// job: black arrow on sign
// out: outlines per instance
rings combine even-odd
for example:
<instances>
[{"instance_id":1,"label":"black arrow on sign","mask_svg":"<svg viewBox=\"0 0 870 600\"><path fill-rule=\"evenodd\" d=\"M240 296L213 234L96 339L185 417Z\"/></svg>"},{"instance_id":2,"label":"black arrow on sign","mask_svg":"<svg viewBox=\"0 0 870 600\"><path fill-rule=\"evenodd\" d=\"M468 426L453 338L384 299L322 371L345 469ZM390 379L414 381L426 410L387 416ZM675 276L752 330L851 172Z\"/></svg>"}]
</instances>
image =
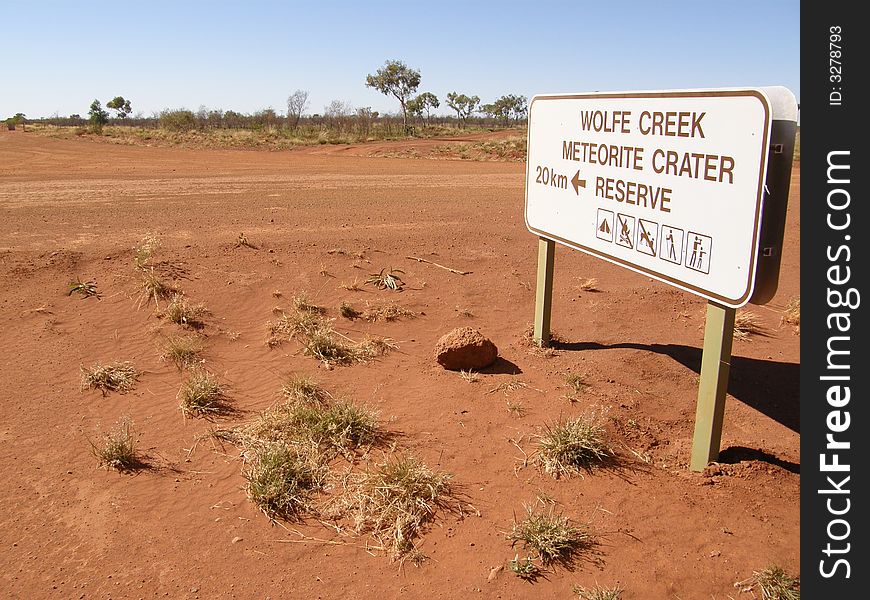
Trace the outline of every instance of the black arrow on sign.
<instances>
[{"instance_id":1,"label":"black arrow on sign","mask_svg":"<svg viewBox=\"0 0 870 600\"><path fill-rule=\"evenodd\" d=\"M579 169L571 180L572 185L575 191L575 194L579 195L579 188L581 187L585 189L586 185L586 180L581 180L580 178Z\"/></svg>"}]
</instances>

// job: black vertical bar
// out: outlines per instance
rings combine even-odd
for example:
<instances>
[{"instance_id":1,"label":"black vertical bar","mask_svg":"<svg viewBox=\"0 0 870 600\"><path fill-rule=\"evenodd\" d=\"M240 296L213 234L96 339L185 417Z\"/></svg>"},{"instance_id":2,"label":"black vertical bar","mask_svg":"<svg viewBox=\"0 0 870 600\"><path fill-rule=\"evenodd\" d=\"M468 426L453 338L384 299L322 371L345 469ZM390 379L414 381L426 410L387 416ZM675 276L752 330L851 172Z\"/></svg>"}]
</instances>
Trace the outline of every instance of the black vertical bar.
<instances>
[{"instance_id":1,"label":"black vertical bar","mask_svg":"<svg viewBox=\"0 0 870 600\"><path fill-rule=\"evenodd\" d=\"M867 491L867 480L868 396L867 321L865 308L868 255L868 203L867 124L870 100L866 87L869 31L859 3L834 2L802 3L801 48L802 91L800 101L801 256L801 587L805 598L866 598L868 575Z\"/></svg>"}]
</instances>

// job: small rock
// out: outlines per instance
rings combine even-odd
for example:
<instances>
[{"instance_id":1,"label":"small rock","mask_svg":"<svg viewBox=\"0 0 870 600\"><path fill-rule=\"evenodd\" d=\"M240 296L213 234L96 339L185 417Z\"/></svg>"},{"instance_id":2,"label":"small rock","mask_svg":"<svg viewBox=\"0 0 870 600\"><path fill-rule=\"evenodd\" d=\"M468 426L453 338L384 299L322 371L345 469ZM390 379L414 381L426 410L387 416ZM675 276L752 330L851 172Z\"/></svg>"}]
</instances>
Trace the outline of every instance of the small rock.
<instances>
[{"instance_id":1,"label":"small rock","mask_svg":"<svg viewBox=\"0 0 870 600\"><path fill-rule=\"evenodd\" d=\"M703 471L703 475L706 477L710 477L722 475L722 469L720 465L713 463L715 464L708 465Z\"/></svg>"},{"instance_id":2,"label":"small rock","mask_svg":"<svg viewBox=\"0 0 870 600\"><path fill-rule=\"evenodd\" d=\"M235 544L243 540L243 538L238 536L237 536L233 538L231 543L234 544Z\"/></svg>"},{"instance_id":3,"label":"small rock","mask_svg":"<svg viewBox=\"0 0 870 600\"><path fill-rule=\"evenodd\" d=\"M487 582L492 582L504 568L504 566L503 565L499 565L491 569L491 570L487 578Z\"/></svg>"},{"instance_id":4,"label":"small rock","mask_svg":"<svg viewBox=\"0 0 870 600\"><path fill-rule=\"evenodd\" d=\"M498 356L498 350L493 342L471 327L460 327L439 338L435 348L435 360L446 369L457 371L462 370L483 369L493 364Z\"/></svg>"}]
</instances>

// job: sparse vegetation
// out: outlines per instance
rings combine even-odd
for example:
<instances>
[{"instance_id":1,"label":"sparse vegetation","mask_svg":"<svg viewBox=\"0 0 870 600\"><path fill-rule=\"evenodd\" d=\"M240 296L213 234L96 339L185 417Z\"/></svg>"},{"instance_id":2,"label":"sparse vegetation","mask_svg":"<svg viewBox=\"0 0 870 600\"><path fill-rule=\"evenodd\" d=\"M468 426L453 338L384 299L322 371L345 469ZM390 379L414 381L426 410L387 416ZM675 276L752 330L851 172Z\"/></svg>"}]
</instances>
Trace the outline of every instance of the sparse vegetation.
<instances>
[{"instance_id":1,"label":"sparse vegetation","mask_svg":"<svg viewBox=\"0 0 870 600\"><path fill-rule=\"evenodd\" d=\"M517 553L515 557L508 562L508 568L516 575L522 579L531 581L537 578L540 572L540 568L536 565L532 559L528 556L521 559Z\"/></svg>"},{"instance_id":2,"label":"sparse vegetation","mask_svg":"<svg viewBox=\"0 0 870 600\"><path fill-rule=\"evenodd\" d=\"M269 323L270 336L266 343L272 348L291 338L298 338L303 346L303 354L316 358L326 365L345 365L368 360L383 355L397 347L389 338L369 338L357 343L332 329L332 320L322 316L324 309L312 305L300 297L294 299L295 310L289 314L282 313L278 321Z\"/></svg>"},{"instance_id":3,"label":"sparse vegetation","mask_svg":"<svg viewBox=\"0 0 870 600\"><path fill-rule=\"evenodd\" d=\"M754 571L751 577L746 580L735 583L735 587L739 588L741 592L750 592L754 595L756 589L760 591L762 600L800 600L800 579L789 576L780 566L772 565L760 571Z\"/></svg>"},{"instance_id":4,"label":"sparse vegetation","mask_svg":"<svg viewBox=\"0 0 870 600\"><path fill-rule=\"evenodd\" d=\"M196 370L190 376L182 385L177 395L181 411L184 416L191 416L210 417L229 412L230 408L224 385L220 384L214 375L204 370Z\"/></svg>"},{"instance_id":5,"label":"sparse vegetation","mask_svg":"<svg viewBox=\"0 0 870 600\"><path fill-rule=\"evenodd\" d=\"M465 381L469 383L477 383L479 380L479 373L471 369L467 370L460 370L460 377Z\"/></svg>"},{"instance_id":6,"label":"sparse vegetation","mask_svg":"<svg viewBox=\"0 0 870 600\"><path fill-rule=\"evenodd\" d=\"M311 334L322 325L323 321L317 314L309 311L303 311L295 310L289 314L281 312L280 316L275 322L270 321L267 325L270 333L267 343L270 347L275 347L288 340L300 336L306 336Z\"/></svg>"},{"instance_id":7,"label":"sparse vegetation","mask_svg":"<svg viewBox=\"0 0 870 600\"><path fill-rule=\"evenodd\" d=\"M751 311L747 310L738 310L735 316L734 329L734 337L739 340L744 341L749 340L750 336L764 334L764 330L762 322L758 315Z\"/></svg>"},{"instance_id":8,"label":"sparse vegetation","mask_svg":"<svg viewBox=\"0 0 870 600\"><path fill-rule=\"evenodd\" d=\"M612 587L604 587L597 584L593 587L589 588L574 585L573 592L578 595L579 600L620 600L624 589L618 586Z\"/></svg>"},{"instance_id":9,"label":"sparse vegetation","mask_svg":"<svg viewBox=\"0 0 870 600\"><path fill-rule=\"evenodd\" d=\"M99 298L95 281L82 281L81 278L78 278L69 284L68 296L70 296L74 293L78 293L85 297L95 297Z\"/></svg>"},{"instance_id":10,"label":"sparse vegetation","mask_svg":"<svg viewBox=\"0 0 870 600\"><path fill-rule=\"evenodd\" d=\"M127 471L134 470L143 465L136 452L137 438L132 422L129 417L123 417L110 432L102 435L97 441L89 440L93 454L98 460L100 465L108 469L114 469L118 471Z\"/></svg>"},{"instance_id":11,"label":"sparse vegetation","mask_svg":"<svg viewBox=\"0 0 870 600\"><path fill-rule=\"evenodd\" d=\"M179 370L203 363L201 356L203 349L201 341L198 337L189 335L172 335L165 340L162 351L161 356L164 360L169 360L175 363Z\"/></svg>"},{"instance_id":12,"label":"sparse vegetation","mask_svg":"<svg viewBox=\"0 0 870 600\"><path fill-rule=\"evenodd\" d=\"M141 309L142 305L147 305L153 299L158 310L159 310L159 301L168 298L177 292L173 285L164 281L152 266L148 269L143 271L143 277L138 305Z\"/></svg>"},{"instance_id":13,"label":"sparse vegetation","mask_svg":"<svg viewBox=\"0 0 870 600\"><path fill-rule=\"evenodd\" d=\"M572 420L560 421L545 425L544 433L537 436L537 449L533 459L548 473L555 477L568 476L574 473L581 473L611 458L614 454L609 442L606 430L603 426L603 417L601 413L588 411Z\"/></svg>"},{"instance_id":14,"label":"sparse vegetation","mask_svg":"<svg viewBox=\"0 0 870 600\"><path fill-rule=\"evenodd\" d=\"M308 455L309 462L326 461L340 454L349 457L359 450L380 444L389 437L379 423L377 413L346 400L332 402L320 401L319 398L331 398L325 390L319 389L314 391L291 393L293 400L281 403L260 415L256 421L222 433L223 437L232 443L239 445L246 451L278 444L296 448L296 452Z\"/></svg>"},{"instance_id":15,"label":"sparse vegetation","mask_svg":"<svg viewBox=\"0 0 870 600\"><path fill-rule=\"evenodd\" d=\"M569 400L575 401L578 394L580 394L587 389L589 385L584 374L570 372L565 377L565 383L569 390L568 396Z\"/></svg>"},{"instance_id":16,"label":"sparse vegetation","mask_svg":"<svg viewBox=\"0 0 870 600\"><path fill-rule=\"evenodd\" d=\"M342 282L340 285L341 288L350 291L362 291L363 289L358 281L355 277L351 283Z\"/></svg>"},{"instance_id":17,"label":"sparse vegetation","mask_svg":"<svg viewBox=\"0 0 870 600\"><path fill-rule=\"evenodd\" d=\"M309 455L299 453L296 448L275 444L251 453L249 466L242 472L247 482L246 489L247 495L262 512L272 520L281 519L293 520L310 507L311 494L322 487L325 475L325 471L321 465L312 462Z\"/></svg>"},{"instance_id":18,"label":"sparse vegetation","mask_svg":"<svg viewBox=\"0 0 870 600\"><path fill-rule=\"evenodd\" d=\"M352 321L361 317L363 313L353 308L350 304L346 302L342 302L339 308L339 312L342 317Z\"/></svg>"},{"instance_id":19,"label":"sparse vegetation","mask_svg":"<svg viewBox=\"0 0 870 600\"><path fill-rule=\"evenodd\" d=\"M395 291L400 291L404 285L404 283L397 273L404 274L403 270L389 268L391 269L384 268L378 273L374 274L370 274L365 283L374 285L377 289L389 289Z\"/></svg>"},{"instance_id":20,"label":"sparse vegetation","mask_svg":"<svg viewBox=\"0 0 870 600\"><path fill-rule=\"evenodd\" d=\"M512 530L505 535L513 547L521 541L524 551L534 553L528 556L526 562L539 561L544 568L557 564L570 565L577 553L591 547L593 542L588 525L575 523L563 515L556 513L553 505L546 511L536 512L533 507L527 506L525 518L521 521L515 520Z\"/></svg>"},{"instance_id":21,"label":"sparse vegetation","mask_svg":"<svg viewBox=\"0 0 870 600\"><path fill-rule=\"evenodd\" d=\"M404 318L415 318L417 314L410 310L395 304L391 303L384 305L371 307L367 307L361 316L367 321L372 322L382 321L391 322Z\"/></svg>"},{"instance_id":22,"label":"sparse vegetation","mask_svg":"<svg viewBox=\"0 0 870 600\"><path fill-rule=\"evenodd\" d=\"M782 322L794 325L798 333L800 332L800 295L793 297L788 301L782 317Z\"/></svg>"},{"instance_id":23,"label":"sparse vegetation","mask_svg":"<svg viewBox=\"0 0 870 600\"><path fill-rule=\"evenodd\" d=\"M327 403L332 395L313 379L307 376L301 375L297 375L290 378L282 387L282 395L287 401L296 403L323 404Z\"/></svg>"},{"instance_id":24,"label":"sparse vegetation","mask_svg":"<svg viewBox=\"0 0 870 600\"><path fill-rule=\"evenodd\" d=\"M506 407L509 413L517 417L523 417L526 413L526 409L522 402L507 400L506 403Z\"/></svg>"},{"instance_id":25,"label":"sparse vegetation","mask_svg":"<svg viewBox=\"0 0 870 600\"><path fill-rule=\"evenodd\" d=\"M154 253L161 245L161 241L156 234L149 234L133 249L134 253L134 264L137 269L143 270L149 266Z\"/></svg>"},{"instance_id":26,"label":"sparse vegetation","mask_svg":"<svg viewBox=\"0 0 870 600\"><path fill-rule=\"evenodd\" d=\"M316 305L308 298L307 294L303 292L297 296L294 296L292 300L294 310L298 312L307 313L318 315L325 314L327 309Z\"/></svg>"},{"instance_id":27,"label":"sparse vegetation","mask_svg":"<svg viewBox=\"0 0 870 600\"><path fill-rule=\"evenodd\" d=\"M172 322L182 326L197 329L204 327L203 318L208 312L204 305L191 303L183 294L174 293L164 313L167 318Z\"/></svg>"},{"instance_id":28,"label":"sparse vegetation","mask_svg":"<svg viewBox=\"0 0 870 600\"><path fill-rule=\"evenodd\" d=\"M258 249L258 247L249 241L246 235L242 232L238 236L234 247L238 248L239 247L246 247L252 249Z\"/></svg>"},{"instance_id":29,"label":"sparse vegetation","mask_svg":"<svg viewBox=\"0 0 870 600\"><path fill-rule=\"evenodd\" d=\"M104 397L111 391L125 393L133 389L139 376L138 370L129 362L118 362L108 365L96 365L90 368L81 367L82 383L82 389L99 389Z\"/></svg>"},{"instance_id":30,"label":"sparse vegetation","mask_svg":"<svg viewBox=\"0 0 870 600\"><path fill-rule=\"evenodd\" d=\"M598 291L598 280L595 278L579 278L577 289L581 291Z\"/></svg>"},{"instance_id":31,"label":"sparse vegetation","mask_svg":"<svg viewBox=\"0 0 870 600\"><path fill-rule=\"evenodd\" d=\"M434 471L417 459L409 456L400 456L385 461L359 477L350 492L350 509L355 519L358 530L370 532L384 547L399 557L413 550L413 542L423 527L434 518L437 508L450 508L452 493L450 481L453 477L447 473Z\"/></svg>"}]
</instances>

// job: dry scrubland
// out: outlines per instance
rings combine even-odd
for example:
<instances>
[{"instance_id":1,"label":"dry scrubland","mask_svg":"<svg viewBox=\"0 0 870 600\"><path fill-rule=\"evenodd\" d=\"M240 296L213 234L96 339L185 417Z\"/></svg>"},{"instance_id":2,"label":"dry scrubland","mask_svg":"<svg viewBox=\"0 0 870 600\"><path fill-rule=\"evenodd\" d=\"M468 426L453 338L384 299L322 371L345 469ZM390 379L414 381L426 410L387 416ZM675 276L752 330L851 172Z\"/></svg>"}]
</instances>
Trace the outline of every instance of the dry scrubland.
<instances>
[{"instance_id":1,"label":"dry scrubland","mask_svg":"<svg viewBox=\"0 0 870 600\"><path fill-rule=\"evenodd\" d=\"M410 140L265 152L107 144L77 136L40 135L0 132L0 206L6 226L0 235L3 287L1 313L6 349L1 435L2 585L11 597L125 597L227 598L298 597L685 598L796 597L799 556L799 167L795 169L781 285L772 303L740 312L721 460L700 475L688 471L704 312L704 301L575 252L557 251L553 348L539 349L530 344L536 240L523 229L523 149L511 134L474 134L460 140ZM431 351L440 335L465 324L479 329L500 347L500 360L484 372L447 372L434 363Z\"/></svg>"}]
</instances>

